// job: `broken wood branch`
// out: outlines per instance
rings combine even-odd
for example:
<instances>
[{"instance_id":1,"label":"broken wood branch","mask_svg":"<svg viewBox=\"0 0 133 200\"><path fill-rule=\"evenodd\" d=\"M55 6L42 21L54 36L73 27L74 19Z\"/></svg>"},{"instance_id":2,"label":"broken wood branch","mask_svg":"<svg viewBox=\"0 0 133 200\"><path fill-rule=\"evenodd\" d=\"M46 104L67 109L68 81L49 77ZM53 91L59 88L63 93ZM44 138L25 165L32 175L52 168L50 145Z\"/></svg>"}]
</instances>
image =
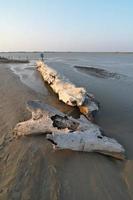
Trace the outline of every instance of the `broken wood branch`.
<instances>
[{"instance_id":1,"label":"broken wood branch","mask_svg":"<svg viewBox=\"0 0 133 200\"><path fill-rule=\"evenodd\" d=\"M124 159L124 149L116 140L102 135L101 130L98 126L89 121L82 115L79 119L75 119L66 115L54 108L50 106L39 101L28 101L27 105L27 109L32 113L32 118L26 121L18 123L14 129L14 135L17 136L36 134L43 134L41 133L47 134L46 138L52 143L55 149L70 149L76 151L92 152L96 152L117 158L118 159Z\"/></svg>"},{"instance_id":2,"label":"broken wood branch","mask_svg":"<svg viewBox=\"0 0 133 200\"><path fill-rule=\"evenodd\" d=\"M59 100L63 101L66 104L71 106L75 106L79 107L80 112L86 116L87 118L91 120L98 110L99 109L98 106L97 102L95 100L93 95L87 93L87 91L82 87L77 87L73 84L69 82L64 81L60 76L55 70L51 68L43 62L42 61L38 61L40 62L37 62L37 69L40 73L45 82L46 81L56 94L58 94Z\"/></svg>"}]
</instances>

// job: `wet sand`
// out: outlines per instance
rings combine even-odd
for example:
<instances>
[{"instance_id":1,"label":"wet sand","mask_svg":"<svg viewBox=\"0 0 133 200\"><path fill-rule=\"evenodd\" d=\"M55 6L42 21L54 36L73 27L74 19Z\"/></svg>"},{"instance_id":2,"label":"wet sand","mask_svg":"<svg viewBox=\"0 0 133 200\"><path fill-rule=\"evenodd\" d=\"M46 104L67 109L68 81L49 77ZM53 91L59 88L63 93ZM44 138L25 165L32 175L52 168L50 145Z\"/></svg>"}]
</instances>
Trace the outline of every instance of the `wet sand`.
<instances>
[{"instance_id":1,"label":"wet sand","mask_svg":"<svg viewBox=\"0 0 133 200\"><path fill-rule=\"evenodd\" d=\"M123 75L121 75L117 73L110 72L104 69L101 69L93 67L78 66L74 66L77 70L85 74L86 74L99 78L105 78L103 79L114 78L118 79Z\"/></svg>"},{"instance_id":2,"label":"wet sand","mask_svg":"<svg viewBox=\"0 0 133 200\"><path fill-rule=\"evenodd\" d=\"M48 103L50 103L58 108L62 107L62 111L67 112L72 110L59 102L56 96L52 95L50 89L48 92L47 97L44 98L42 94L37 93L21 83L18 77L11 72L7 65L0 65L0 140L0 199L5 200L32 200L41 200L48 199L55 200L53 199L68 200L68 199L75 200L87 199L96 200L124 200L133 199L133 177L132 179L133 164L133 160L127 160L123 162L94 153L87 153L67 151L58 151L54 152L50 143L45 140L45 136L37 136L23 137L19 139L12 139L12 128L20 121L30 118L30 114L26 109L25 102L30 99L38 99ZM124 136L127 140L131 140L128 134Z\"/></svg>"}]
</instances>

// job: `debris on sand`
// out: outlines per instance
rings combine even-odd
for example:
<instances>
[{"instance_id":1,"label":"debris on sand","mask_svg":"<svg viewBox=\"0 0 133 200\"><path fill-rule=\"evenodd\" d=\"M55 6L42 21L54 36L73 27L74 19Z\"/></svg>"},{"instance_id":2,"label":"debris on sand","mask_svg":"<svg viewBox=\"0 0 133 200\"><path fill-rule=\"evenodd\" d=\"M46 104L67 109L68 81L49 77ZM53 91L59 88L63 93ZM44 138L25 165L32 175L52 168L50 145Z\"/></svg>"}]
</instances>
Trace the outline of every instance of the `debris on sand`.
<instances>
[{"instance_id":1,"label":"debris on sand","mask_svg":"<svg viewBox=\"0 0 133 200\"><path fill-rule=\"evenodd\" d=\"M66 115L54 108L50 106L39 101L29 101L27 104L27 108L32 114L32 118L26 121L18 123L14 129L14 135L17 136L21 136L25 135L27 136L33 134L47 134L46 137L53 145L55 149L70 149L75 151L92 152L96 152L117 158L118 159L124 159L124 149L116 140L102 135L100 128L96 125L89 121L83 116L81 115L80 119L75 119Z\"/></svg>"},{"instance_id":2,"label":"debris on sand","mask_svg":"<svg viewBox=\"0 0 133 200\"><path fill-rule=\"evenodd\" d=\"M73 84L69 82L64 81L62 77L53 69L40 60L38 63L37 61L37 69L40 73L45 82L47 82L56 94L58 94L59 100L63 101L66 104L71 106L75 106L79 107L80 112L86 116L89 120L91 120L93 119L93 115L99 110L98 104L92 94L88 94L85 88L81 87L77 87Z\"/></svg>"}]
</instances>

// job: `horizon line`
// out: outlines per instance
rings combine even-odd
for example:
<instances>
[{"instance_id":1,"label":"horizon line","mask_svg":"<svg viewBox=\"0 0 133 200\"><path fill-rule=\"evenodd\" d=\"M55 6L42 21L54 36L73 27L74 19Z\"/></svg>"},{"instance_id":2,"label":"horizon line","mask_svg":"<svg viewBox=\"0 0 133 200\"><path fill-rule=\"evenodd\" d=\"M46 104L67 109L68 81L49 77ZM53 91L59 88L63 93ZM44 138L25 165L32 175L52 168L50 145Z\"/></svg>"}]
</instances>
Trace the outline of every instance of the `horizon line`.
<instances>
[{"instance_id":1,"label":"horizon line","mask_svg":"<svg viewBox=\"0 0 133 200\"><path fill-rule=\"evenodd\" d=\"M0 53L133 53L133 51L33 51L35 50L31 51L26 51L28 50L24 51L0 51Z\"/></svg>"}]
</instances>

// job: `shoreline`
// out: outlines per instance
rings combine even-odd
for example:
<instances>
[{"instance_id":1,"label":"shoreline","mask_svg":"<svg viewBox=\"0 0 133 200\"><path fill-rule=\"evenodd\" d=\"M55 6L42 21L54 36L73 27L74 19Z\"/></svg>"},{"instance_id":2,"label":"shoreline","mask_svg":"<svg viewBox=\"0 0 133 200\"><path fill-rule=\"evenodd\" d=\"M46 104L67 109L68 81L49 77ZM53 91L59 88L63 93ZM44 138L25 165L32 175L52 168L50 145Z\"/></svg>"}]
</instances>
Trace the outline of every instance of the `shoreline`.
<instances>
[{"instance_id":1,"label":"shoreline","mask_svg":"<svg viewBox=\"0 0 133 200\"><path fill-rule=\"evenodd\" d=\"M22 64L29 63L29 61L28 60L14 59L9 59L5 57L1 57L0 55L0 64Z\"/></svg>"}]
</instances>

